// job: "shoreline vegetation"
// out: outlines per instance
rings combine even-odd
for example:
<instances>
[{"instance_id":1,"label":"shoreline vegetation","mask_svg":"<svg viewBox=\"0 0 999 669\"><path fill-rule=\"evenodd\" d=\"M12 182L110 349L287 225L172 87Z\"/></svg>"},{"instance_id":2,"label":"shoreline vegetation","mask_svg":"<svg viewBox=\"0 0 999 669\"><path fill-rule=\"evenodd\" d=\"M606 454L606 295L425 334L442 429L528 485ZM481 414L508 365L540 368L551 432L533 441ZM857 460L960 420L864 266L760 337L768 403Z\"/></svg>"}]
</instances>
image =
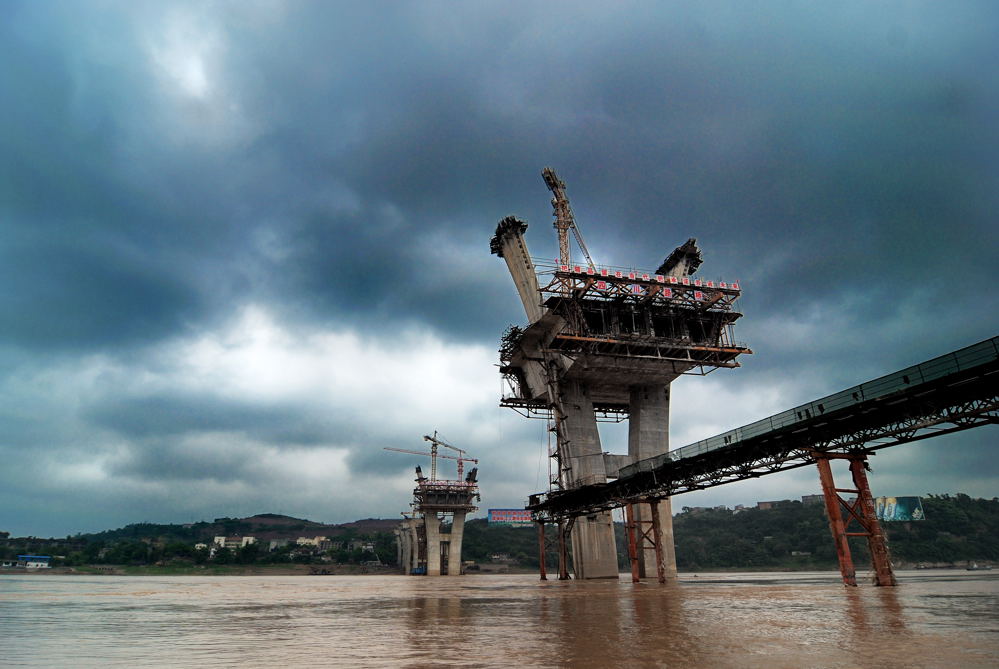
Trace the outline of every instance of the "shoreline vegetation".
<instances>
[{"instance_id":1,"label":"shoreline vegetation","mask_svg":"<svg viewBox=\"0 0 999 669\"><path fill-rule=\"evenodd\" d=\"M321 565L81 565L70 567L56 567L39 569L9 568L0 570L0 575L23 575L136 576L369 576L402 575L400 569L394 565L370 566L327 564ZM504 566L500 568L489 568L470 571L466 575L471 576L501 574L537 574L537 568L513 566Z\"/></svg>"},{"instance_id":2,"label":"shoreline vegetation","mask_svg":"<svg viewBox=\"0 0 999 669\"><path fill-rule=\"evenodd\" d=\"M56 567L41 569L0 569L0 574L77 575L84 576L257 576L382 575L397 574L399 569L392 566L324 565L320 568L308 565L172 565L79 565L71 567Z\"/></svg>"},{"instance_id":3,"label":"shoreline vegetation","mask_svg":"<svg viewBox=\"0 0 999 669\"><path fill-rule=\"evenodd\" d=\"M200 576L208 577L229 576L384 576L403 575L396 566L362 567L351 565L328 565L321 569L314 569L304 565L217 565L213 566L143 565L82 565L74 567L59 567L40 569L9 568L0 570L0 576L32 575L47 576L67 575L80 576L151 576L156 577L177 576L181 577ZM696 570L679 570L679 577L695 578L699 575L717 575L747 573L785 573L828 572L838 574L838 568L769 568L723 568ZM537 575L537 569L524 567L471 571L462 575L473 578L485 575L513 575L520 574ZM894 565L895 571L969 571L966 564L958 564L939 566L907 565ZM858 573L869 571L866 565L859 565ZM622 577L628 574L622 570Z\"/></svg>"},{"instance_id":4,"label":"shoreline vegetation","mask_svg":"<svg viewBox=\"0 0 999 669\"><path fill-rule=\"evenodd\" d=\"M275 514L262 514L246 518L220 518L213 521L178 525L141 523L93 534L69 536L64 539L17 538L0 531L0 558L10 566L19 555L51 556L51 569L27 569L29 573L145 575L354 575L399 573L394 532L399 520L369 519L334 526ZM678 570L683 573L834 571L839 567L823 505L786 500L752 508L684 508L672 519ZM990 567L999 564L999 499L976 499L960 494L923 496L925 520L884 523L892 561L897 569ZM538 573L537 532L536 527L489 524L482 518L466 522L462 554L469 576L478 573ZM850 538L854 563L861 569L870 562L865 538ZM620 572L628 572L627 544L622 523L616 523ZM0 568L2 573L24 573L24 568ZM549 565L557 563L553 548L546 558Z\"/></svg>"}]
</instances>

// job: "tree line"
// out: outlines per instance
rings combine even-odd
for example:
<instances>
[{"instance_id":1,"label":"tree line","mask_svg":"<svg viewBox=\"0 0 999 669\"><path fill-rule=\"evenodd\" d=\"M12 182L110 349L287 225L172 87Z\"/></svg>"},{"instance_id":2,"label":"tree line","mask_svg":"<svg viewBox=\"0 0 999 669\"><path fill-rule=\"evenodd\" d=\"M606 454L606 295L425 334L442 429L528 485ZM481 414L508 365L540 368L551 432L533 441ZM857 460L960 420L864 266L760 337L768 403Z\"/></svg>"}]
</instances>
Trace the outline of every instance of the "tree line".
<instances>
[{"instance_id":1,"label":"tree line","mask_svg":"<svg viewBox=\"0 0 999 669\"><path fill-rule=\"evenodd\" d=\"M715 569L836 569L838 563L824 504L791 503L771 509L683 509L672 519L678 569L684 571ZM893 561L899 566L962 564L970 561L999 562L999 499L976 499L959 492L955 495L928 495L922 498L925 520L907 522L883 523ZM487 561L491 554L505 553L521 565L535 567L538 563L538 536L535 527L490 527L479 519L466 524L463 552L465 559ZM855 537L849 540L855 565L864 566L871 560L865 538ZM623 523L615 524L618 545L619 567L628 569L627 539ZM547 561L552 566L556 561L555 548L547 551Z\"/></svg>"},{"instance_id":2,"label":"tree line","mask_svg":"<svg viewBox=\"0 0 999 669\"><path fill-rule=\"evenodd\" d=\"M46 554L63 556L54 565L229 564L334 563L353 564L376 560L388 565L395 565L397 554L394 533L342 531L333 548L325 551L291 542L272 551L264 541L235 549L217 548L214 552L195 548L195 543L206 539L207 530L232 533L252 529L237 519L218 519L212 524L177 525L137 524L96 534L71 536L64 539L13 538L0 536L0 558L12 559L19 554ZM684 571L719 569L836 569L837 559L823 505L792 502L774 509L684 509L674 516L673 528L678 568ZM976 499L960 493L952 495L929 495L922 498L926 520L884 524L892 558L897 566L960 564L967 562L999 562L999 499ZM508 562L528 568L538 567L538 535L536 527L490 525L482 518L466 522L463 544L463 559L485 564L499 554ZM870 560L864 538L850 539L854 562L860 567ZM620 568L628 569L626 534L622 523L616 523ZM556 564L554 544L547 551L548 564ZM358 547L355 539L371 545L370 551Z\"/></svg>"}]
</instances>

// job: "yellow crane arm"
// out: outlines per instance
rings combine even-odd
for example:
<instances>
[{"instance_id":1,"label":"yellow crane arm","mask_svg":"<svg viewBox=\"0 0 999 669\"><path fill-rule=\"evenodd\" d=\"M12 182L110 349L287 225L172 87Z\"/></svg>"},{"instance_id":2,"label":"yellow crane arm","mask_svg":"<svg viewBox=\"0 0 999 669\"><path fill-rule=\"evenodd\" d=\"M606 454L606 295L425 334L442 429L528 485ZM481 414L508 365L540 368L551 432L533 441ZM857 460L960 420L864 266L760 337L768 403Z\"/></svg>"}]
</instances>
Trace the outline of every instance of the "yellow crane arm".
<instances>
[{"instance_id":1,"label":"yellow crane arm","mask_svg":"<svg viewBox=\"0 0 999 669\"><path fill-rule=\"evenodd\" d=\"M558 233L560 260L562 264L570 264L571 255L568 235L570 228L590 268L595 268L594 264L575 221L565 190L565 183L559 179L552 167L545 167L542 172L543 179L554 196L552 200L553 210L555 217L554 226Z\"/></svg>"}]
</instances>

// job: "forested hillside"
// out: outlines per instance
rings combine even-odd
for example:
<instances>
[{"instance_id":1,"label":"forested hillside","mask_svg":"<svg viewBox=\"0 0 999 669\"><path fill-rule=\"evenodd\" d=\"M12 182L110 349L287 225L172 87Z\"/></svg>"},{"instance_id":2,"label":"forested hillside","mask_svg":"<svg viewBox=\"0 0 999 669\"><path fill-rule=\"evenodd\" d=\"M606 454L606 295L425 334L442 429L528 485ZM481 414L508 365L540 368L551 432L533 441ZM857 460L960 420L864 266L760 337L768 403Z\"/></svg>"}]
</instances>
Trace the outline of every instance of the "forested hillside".
<instances>
[{"instance_id":1,"label":"forested hillside","mask_svg":"<svg viewBox=\"0 0 999 669\"><path fill-rule=\"evenodd\" d=\"M680 513L673 520L678 565L681 569L690 570L720 568L830 568L836 566L836 555L823 504L805 505L795 502L787 506L766 510L753 508L736 513L730 510L710 510ZM926 520L901 523L885 523L892 559L897 566L999 560L999 500L974 499L961 493L954 495L930 495L922 498ZM851 538L851 549L858 566L867 564L869 557L865 538Z\"/></svg>"},{"instance_id":2,"label":"forested hillside","mask_svg":"<svg viewBox=\"0 0 999 669\"><path fill-rule=\"evenodd\" d=\"M399 521L373 519L335 526L270 514L241 519L219 518L213 522L184 525L133 524L120 529L62 539L10 538L0 531L0 558L8 559L20 553L39 553L64 556L56 564L168 564L172 562L298 563L357 563L374 559L393 565L396 555L392 530ZM823 505L794 502L774 509L684 509L674 517L674 534L678 567L683 571L718 569L833 569L838 564ZM999 499L976 499L960 494L922 497L926 520L901 523L885 523L892 558L897 567L999 562ZM466 523L462 559L488 564L494 556L506 563L530 568L537 567L538 535L535 527L489 526L482 518ZM212 555L207 550L195 550L195 542L210 542L214 535L253 534L259 543ZM333 538L332 547L323 550L295 544L295 537L320 535ZM850 543L857 567L867 566L869 558L864 538L853 538ZM628 569L624 527L617 523L620 568ZM282 537L292 540L271 552L267 540ZM554 550L549 552L549 563L555 565Z\"/></svg>"},{"instance_id":3,"label":"forested hillside","mask_svg":"<svg viewBox=\"0 0 999 669\"><path fill-rule=\"evenodd\" d=\"M831 569L837 566L836 554L823 504L791 502L786 506L765 510L754 508L737 511L726 509L686 510L674 516L674 536L678 566L685 571L713 569ZM902 523L885 523L892 558L897 566L963 564L968 561L999 562L999 499L975 499L960 493L956 495L930 495L923 498L926 520ZM527 565L537 565L537 533L534 528L488 527L483 520L468 522L465 537L465 558L481 561L496 553L505 553ZM867 566L869 555L865 538L852 538L851 549L857 566ZM619 562L623 570L627 567L627 551L624 528L617 524Z\"/></svg>"}]
</instances>

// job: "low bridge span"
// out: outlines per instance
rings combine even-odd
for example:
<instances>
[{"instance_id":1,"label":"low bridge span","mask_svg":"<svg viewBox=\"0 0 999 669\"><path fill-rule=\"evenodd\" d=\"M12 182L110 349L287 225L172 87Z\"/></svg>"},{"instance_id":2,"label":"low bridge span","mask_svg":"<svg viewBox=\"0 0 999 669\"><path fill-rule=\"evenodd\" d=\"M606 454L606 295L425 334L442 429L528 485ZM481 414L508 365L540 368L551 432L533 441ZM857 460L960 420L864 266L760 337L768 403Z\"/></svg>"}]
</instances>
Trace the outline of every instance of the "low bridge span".
<instances>
[{"instance_id":1,"label":"low bridge span","mask_svg":"<svg viewBox=\"0 0 999 669\"><path fill-rule=\"evenodd\" d=\"M538 524L543 577L543 561L546 523L556 524L562 538L580 517L624 507L633 581L639 581L638 551L655 550L659 582L667 579L659 558L668 547L669 533L663 530L658 509L672 495L756 477L814 463L818 469L832 536L836 546L843 582L851 587L857 584L848 538L866 537L871 554L875 585L896 585L886 539L876 516L874 500L866 475L868 457L874 450L999 422L999 336L976 344L867 382L702 441L621 468L617 479L532 496L527 507ZM838 487L833 479L831 461L848 461L853 488ZM645 522L639 514L647 504L653 521ZM565 578L564 556L560 553L560 578Z\"/></svg>"},{"instance_id":2,"label":"low bridge span","mask_svg":"<svg viewBox=\"0 0 999 669\"><path fill-rule=\"evenodd\" d=\"M620 507L642 500L666 497L816 463L818 457L863 453L983 425L999 423L999 337L995 337L861 384L721 434L621 468L617 480L531 496L528 506L537 521L557 521Z\"/></svg>"}]
</instances>

